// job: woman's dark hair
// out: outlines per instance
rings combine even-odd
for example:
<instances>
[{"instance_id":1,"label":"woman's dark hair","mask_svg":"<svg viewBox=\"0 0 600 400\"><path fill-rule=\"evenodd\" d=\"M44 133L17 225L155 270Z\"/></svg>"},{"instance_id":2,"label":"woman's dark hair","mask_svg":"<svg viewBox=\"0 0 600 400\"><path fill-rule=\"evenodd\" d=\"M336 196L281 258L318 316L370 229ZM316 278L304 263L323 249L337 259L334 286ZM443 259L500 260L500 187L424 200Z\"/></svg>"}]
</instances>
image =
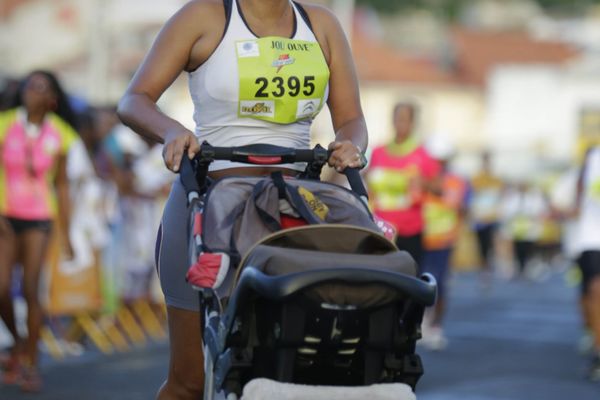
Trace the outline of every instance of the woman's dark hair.
<instances>
[{"instance_id":1,"label":"woman's dark hair","mask_svg":"<svg viewBox=\"0 0 600 400\"><path fill-rule=\"evenodd\" d=\"M21 82L18 90L13 100L12 107L17 107L22 105L22 95L25 85L32 76L37 75L43 75L48 81L52 90L56 96L57 101L56 108L52 111L73 127L77 127L77 120L75 115L69 102L69 98L64 91L56 76L52 72L45 70L34 70L27 75Z\"/></svg>"}]
</instances>

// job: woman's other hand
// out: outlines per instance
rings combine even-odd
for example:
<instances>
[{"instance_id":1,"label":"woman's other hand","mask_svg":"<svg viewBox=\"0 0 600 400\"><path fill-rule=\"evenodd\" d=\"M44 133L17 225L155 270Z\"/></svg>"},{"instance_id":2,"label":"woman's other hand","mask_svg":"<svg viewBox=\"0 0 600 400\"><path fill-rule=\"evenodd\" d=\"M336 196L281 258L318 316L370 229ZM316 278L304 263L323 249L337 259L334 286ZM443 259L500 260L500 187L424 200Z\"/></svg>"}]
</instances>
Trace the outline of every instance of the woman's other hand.
<instances>
[{"instance_id":1,"label":"woman's other hand","mask_svg":"<svg viewBox=\"0 0 600 400\"><path fill-rule=\"evenodd\" d=\"M200 145L195 135L191 132L187 130L181 130L173 133L167 133L163 150L163 159L168 169L174 172L179 172L180 164L185 153L191 160L200 149Z\"/></svg>"},{"instance_id":2,"label":"woman's other hand","mask_svg":"<svg viewBox=\"0 0 600 400\"><path fill-rule=\"evenodd\" d=\"M363 168L365 165L365 158L360 148L352 143L350 140L344 140L340 141L335 141L329 144L328 150L332 152L328 162L328 164L338 172L342 172L347 168Z\"/></svg>"}]
</instances>

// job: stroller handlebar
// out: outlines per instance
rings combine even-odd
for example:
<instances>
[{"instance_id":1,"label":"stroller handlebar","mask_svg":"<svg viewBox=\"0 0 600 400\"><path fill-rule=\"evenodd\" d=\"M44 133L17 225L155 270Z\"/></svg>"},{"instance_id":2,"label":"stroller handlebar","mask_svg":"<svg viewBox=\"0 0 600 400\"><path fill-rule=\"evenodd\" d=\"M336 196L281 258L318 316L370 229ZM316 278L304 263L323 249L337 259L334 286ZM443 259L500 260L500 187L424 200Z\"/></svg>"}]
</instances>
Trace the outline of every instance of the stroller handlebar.
<instances>
[{"instance_id":1,"label":"stroller handlebar","mask_svg":"<svg viewBox=\"0 0 600 400\"><path fill-rule=\"evenodd\" d=\"M215 147L205 142L201 146L200 151L195 158L200 162L210 162L214 160L225 160L250 164L263 165L272 165L285 163L312 162L318 162L325 163L329 156L328 151L319 145L316 146L312 149L296 149L267 144L257 144L235 147Z\"/></svg>"},{"instance_id":2,"label":"stroller handlebar","mask_svg":"<svg viewBox=\"0 0 600 400\"><path fill-rule=\"evenodd\" d=\"M194 164L198 165L198 169L207 170L209 164L215 160L223 160L258 165L270 165L305 162L316 166L319 170L329 160L330 152L318 144L313 149L298 149L266 144L257 144L235 147L216 147L204 142L194 160ZM368 197L367 192L357 168L346 168L343 172L346 176L352 190L365 201ZM194 175L198 176L197 171L192 162L188 162L185 156L181 169L182 179L188 193L198 190L198 185L192 185L191 179Z\"/></svg>"}]
</instances>

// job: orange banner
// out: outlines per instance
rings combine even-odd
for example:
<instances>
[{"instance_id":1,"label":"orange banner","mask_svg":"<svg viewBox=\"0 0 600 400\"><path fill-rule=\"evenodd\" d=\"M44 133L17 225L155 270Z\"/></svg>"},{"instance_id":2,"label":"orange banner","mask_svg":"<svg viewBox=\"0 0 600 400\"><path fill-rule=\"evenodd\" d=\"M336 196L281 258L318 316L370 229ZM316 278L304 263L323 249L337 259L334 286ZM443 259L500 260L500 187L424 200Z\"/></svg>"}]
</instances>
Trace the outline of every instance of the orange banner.
<instances>
[{"instance_id":1,"label":"orange banner","mask_svg":"<svg viewBox=\"0 0 600 400\"><path fill-rule=\"evenodd\" d=\"M84 257L78 256L77 247L74 242L75 258L72 260L64 260L61 254L58 235L54 234L51 241L48 262L49 271L47 285L48 289L47 312L51 315L72 315L83 312L99 311L101 307L100 274L100 268L99 257L91 251Z\"/></svg>"}]
</instances>

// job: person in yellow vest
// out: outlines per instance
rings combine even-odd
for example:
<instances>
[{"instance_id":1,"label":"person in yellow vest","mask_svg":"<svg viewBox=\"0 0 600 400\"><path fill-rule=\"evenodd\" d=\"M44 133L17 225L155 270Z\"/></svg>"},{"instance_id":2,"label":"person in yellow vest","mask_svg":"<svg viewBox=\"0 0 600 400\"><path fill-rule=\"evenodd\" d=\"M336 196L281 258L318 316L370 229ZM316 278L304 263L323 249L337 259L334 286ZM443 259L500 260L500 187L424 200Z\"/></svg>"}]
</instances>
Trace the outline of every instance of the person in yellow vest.
<instances>
[{"instance_id":1,"label":"person in yellow vest","mask_svg":"<svg viewBox=\"0 0 600 400\"><path fill-rule=\"evenodd\" d=\"M432 309L428 310L423 328L423 335L422 344L433 350L441 350L446 346L447 340L443 334L442 323L446 307L446 283L450 266L450 257L454 246L458 239L460 227L466 208L469 190L467 181L461 177L449 171L449 162L455 152L452 143L444 136L433 136L426 143L429 153L441 163L441 193L427 192L424 199L423 211L425 224L423 238L424 248L423 271L431 273L436 279L438 286L438 294L436 302Z\"/></svg>"},{"instance_id":2,"label":"person in yellow vest","mask_svg":"<svg viewBox=\"0 0 600 400\"><path fill-rule=\"evenodd\" d=\"M201 142L206 140L213 146L239 146L259 143L298 148L310 148L310 124L326 103L331 113L335 136L329 144L329 165L340 172L347 168L363 167L368 134L360 102L358 82L349 44L335 15L325 7L286 0L192 0L182 7L164 26L119 104L118 113L122 121L138 133L164 145L163 158L168 169L177 172L183 157L191 158L199 151ZM181 183L176 179L165 207L157 245L157 267L167 306L171 350L168 377L158 394L158 399L202 399L204 376L198 295L184 280L188 268L186 219L187 215L186 195ZM190 93L194 104L195 133L161 111L155 103L182 72L188 73ZM304 168L300 165L252 166L226 161L214 161L209 168L209 176L214 179L232 175L266 176L275 170L292 177ZM214 283L218 274L215 270L210 278Z\"/></svg>"},{"instance_id":3,"label":"person in yellow vest","mask_svg":"<svg viewBox=\"0 0 600 400\"><path fill-rule=\"evenodd\" d=\"M536 244L542 233L544 222L550 213L550 209L547 199L539 188L527 181L521 181L513 188L508 190L504 196L502 204L503 228L507 235L512 240L516 267L514 273L513 278L517 278L524 277L527 268L536 250Z\"/></svg>"},{"instance_id":4,"label":"person in yellow vest","mask_svg":"<svg viewBox=\"0 0 600 400\"><path fill-rule=\"evenodd\" d=\"M424 193L428 191L440 191L439 167L437 160L433 159L419 139L415 131L419 113L419 109L416 104L409 102L400 102L395 105L392 116L395 133L393 140L389 143L375 148L372 153L369 162L369 166L365 177L368 187L374 215L379 219L391 225L396 232L395 243L398 248L408 252L420 267L423 260L423 233L424 225L422 208Z\"/></svg>"},{"instance_id":5,"label":"person in yellow vest","mask_svg":"<svg viewBox=\"0 0 600 400\"><path fill-rule=\"evenodd\" d=\"M492 172L491 159L491 154L485 151L481 156L481 169L478 174L472 177L470 184L472 191L472 197L469 209L469 215L472 227L476 234L481 262L481 269L487 286L490 282L493 268L493 264L492 260L495 234L499 225L499 213L500 201L504 188L504 182Z\"/></svg>"}]
</instances>

